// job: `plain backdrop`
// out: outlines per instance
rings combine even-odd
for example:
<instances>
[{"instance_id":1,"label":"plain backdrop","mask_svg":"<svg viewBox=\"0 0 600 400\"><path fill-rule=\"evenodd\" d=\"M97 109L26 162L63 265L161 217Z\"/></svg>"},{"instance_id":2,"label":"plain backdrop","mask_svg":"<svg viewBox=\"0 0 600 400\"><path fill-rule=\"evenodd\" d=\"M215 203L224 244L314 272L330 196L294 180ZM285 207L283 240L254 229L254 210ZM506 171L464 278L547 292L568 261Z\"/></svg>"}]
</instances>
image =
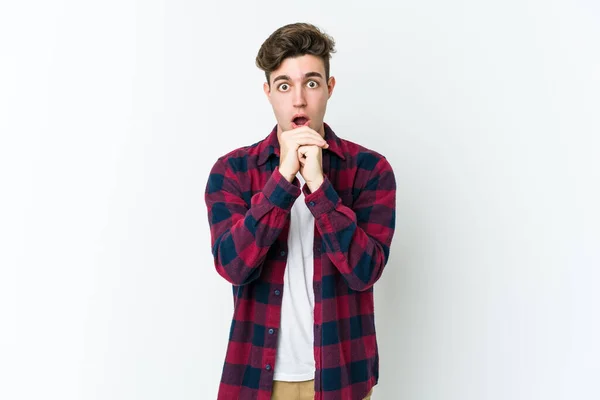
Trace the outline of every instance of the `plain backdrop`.
<instances>
[{"instance_id":1,"label":"plain backdrop","mask_svg":"<svg viewBox=\"0 0 600 400\"><path fill-rule=\"evenodd\" d=\"M600 293L600 6L596 0L535 0L227 2L106 0L94 1L3 1L0 9L0 396L3 400L40 399L129 400L216 399L232 313L232 288L213 269L204 193L209 170L218 157L235 148L266 138L276 121L261 87L265 76L253 63L260 45L278 26L297 21L312 22L337 39L337 51L330 62L337 84L325 118L338 135L378 151L388 157L397 177L397 227L389 263L375 288L376 320L381 357L380 379L373 400L583 400L600 398Z\"/></svg>"}]
</instances>

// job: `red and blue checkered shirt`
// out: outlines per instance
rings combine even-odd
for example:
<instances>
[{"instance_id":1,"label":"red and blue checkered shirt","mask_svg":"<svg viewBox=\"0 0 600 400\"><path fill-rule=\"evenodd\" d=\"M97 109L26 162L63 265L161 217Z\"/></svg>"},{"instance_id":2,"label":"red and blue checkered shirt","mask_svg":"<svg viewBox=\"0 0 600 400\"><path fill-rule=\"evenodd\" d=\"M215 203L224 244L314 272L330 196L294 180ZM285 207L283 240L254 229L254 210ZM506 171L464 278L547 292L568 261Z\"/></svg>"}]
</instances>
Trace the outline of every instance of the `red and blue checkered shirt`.
<instances>
[{"instance_id":1,"label":"red and blue checkered shirt","mask_svg":"<svg viewBox=\"0 0 600 400\"><path fill-rule=\"evenodd\" d=\"M296 178L291 184L279 172L279 147L276 125L269 136L255 144L237 149L219 158L212 168L206 187L205 196L211 233L211 243L216 271L232 285L234 310L218 394L218 400L269 400L271 396L277 347L277 334L280 327L282 297L291 207L303 190L306 204L315 218L314 251L314 322L315 400L362 400L379 379L379 357L375 331L373 285L381 276L388 259L395 226L396 181L393 171L386 158L378 153L339 137L325 123L325 139L330 147L323 150L324 183L313 193Z\"/></svg>"}]
</instances>

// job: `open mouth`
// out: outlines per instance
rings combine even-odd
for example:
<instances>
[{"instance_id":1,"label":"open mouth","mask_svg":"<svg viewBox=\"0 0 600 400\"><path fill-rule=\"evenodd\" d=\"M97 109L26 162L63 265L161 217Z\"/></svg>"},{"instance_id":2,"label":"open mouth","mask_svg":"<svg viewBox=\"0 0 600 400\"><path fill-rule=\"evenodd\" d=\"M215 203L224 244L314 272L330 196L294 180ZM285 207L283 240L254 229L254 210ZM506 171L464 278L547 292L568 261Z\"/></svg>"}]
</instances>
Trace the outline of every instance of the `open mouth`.
<instances>
[{"instance_id":1,"label":"open mouth","mask_svg":"<svg viewBox=\"0 0 600 400\"><path fill-rule=\"evenodd\" d=\"M292 120L292 124L294 127L294 128L308 125L310 121L308 118L304 117L297 117Z\"/></svg>"}]
</instances>

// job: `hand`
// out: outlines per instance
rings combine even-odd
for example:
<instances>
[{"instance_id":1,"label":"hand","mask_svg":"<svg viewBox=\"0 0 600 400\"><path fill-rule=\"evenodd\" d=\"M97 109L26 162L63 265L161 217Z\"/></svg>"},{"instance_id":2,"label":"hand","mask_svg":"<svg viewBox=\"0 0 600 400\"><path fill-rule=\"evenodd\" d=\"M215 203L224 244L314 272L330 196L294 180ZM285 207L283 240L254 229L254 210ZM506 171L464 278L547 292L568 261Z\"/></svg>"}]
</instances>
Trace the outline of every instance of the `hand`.
<instances>
[{"instance_id":1,"label":"hand","mask_svg":"<svg viewBox=\"0 0 600 400\"><path fill-rule=\"evenodd\" d=\"M320 187L324 180L322 166L322 148L314 145L305 145L299 147L297 151L300 168L299 170L307 185L312 193Z\"/></svg>"},{"instance_id":2,"label":"hand","mask_svg":"<svg viewBox=\"0 0 600 400\"><path fill-rule=\"evenodd\" d=\"M298 128L287 131L281 133L279 138L280 152L279 172L290 182L293 181L301 166L299 159L298 151L301 146L315 146L320 152L322 148L328 148L329 146L325 140L321 136L321 135L307 126L303 126Z\"/></svg>"}]
</instances>

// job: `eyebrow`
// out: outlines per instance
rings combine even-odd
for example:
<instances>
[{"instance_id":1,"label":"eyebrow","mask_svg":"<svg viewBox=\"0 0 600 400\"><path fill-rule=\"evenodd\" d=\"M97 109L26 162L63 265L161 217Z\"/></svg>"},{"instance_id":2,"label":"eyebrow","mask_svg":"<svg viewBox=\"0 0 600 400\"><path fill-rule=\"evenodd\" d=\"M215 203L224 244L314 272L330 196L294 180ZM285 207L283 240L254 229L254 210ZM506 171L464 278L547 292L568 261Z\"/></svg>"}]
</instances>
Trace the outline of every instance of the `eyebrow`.
<instances>
[{"instance_id":1,"label":"eyebrow","mask_svg":"<svg viewBox=\"0 0 600 400\"><path fill-rule=\"evenodd\" d=\"M304 79L311 77L318 77L322 79L323 79L323 77L320 73L316 72L309 72L304 75ZM274 83L279 80L286 80L290 81L291 80L289 76L285 75L279 75L273 80L273 84Z\"/></svg>"}]
</instances>

